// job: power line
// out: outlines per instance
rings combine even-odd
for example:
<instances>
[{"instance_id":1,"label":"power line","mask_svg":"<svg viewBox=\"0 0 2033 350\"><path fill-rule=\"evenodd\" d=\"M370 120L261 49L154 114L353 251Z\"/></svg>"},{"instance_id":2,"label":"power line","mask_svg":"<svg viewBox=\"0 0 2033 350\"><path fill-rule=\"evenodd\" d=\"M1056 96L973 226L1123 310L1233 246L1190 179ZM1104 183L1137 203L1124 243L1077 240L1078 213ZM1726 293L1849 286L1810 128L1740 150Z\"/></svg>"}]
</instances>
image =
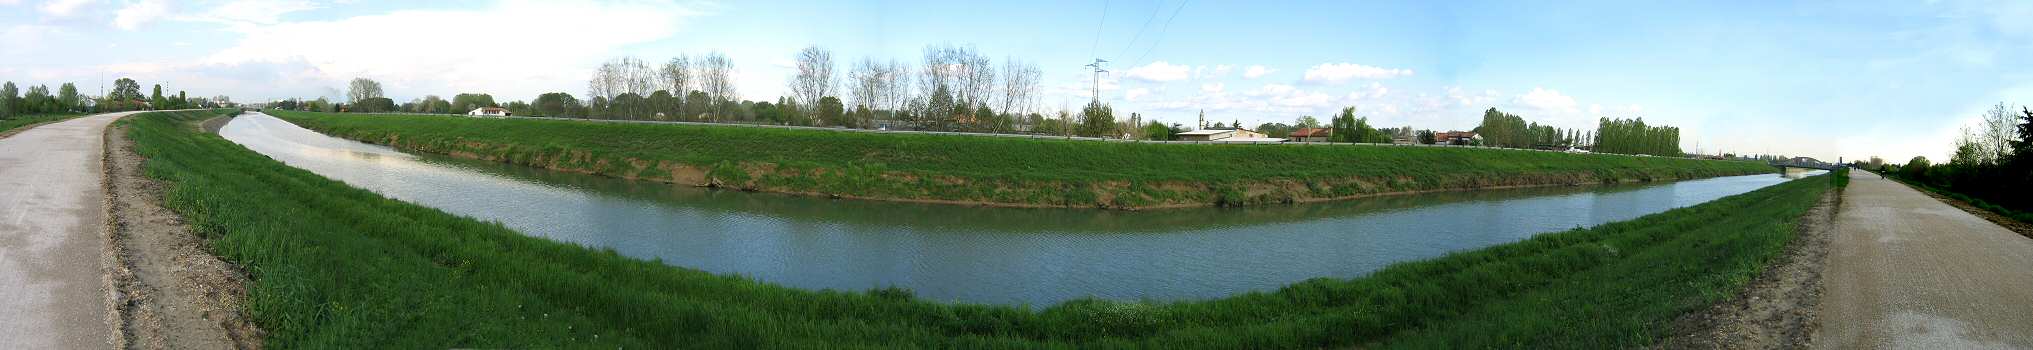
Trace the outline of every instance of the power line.
<instances>
[{"instance_id":1,"label":"power line","mask_svg":"<svg viewBox=\"0 0 2033 350\"><path fill-rule=\"evenodd\" d=\"M1159 6L1155 6L1150 16L1148 16L1146 22L1141 25L1135 35L1133 35L1132 39L1124 45L1123 49L1118 53L1117 58L1125 55L1127 50L1133 47L1142 34L1148 27L1148 26L1162 10L1164 6L1162 1L1160 1ZM1130 62L1134 64L1141 62Z\"/></svg>"},{"instance_id":2,"label":"power line","mask_svg":"<svg viewBox=\"0 0 2033 350\"><path fill-rule=\"evenodd\" d=\"M1102 9L1101 16L1097 24L1097 28L1095 32L1095 37L1093 43L1090 48L1090 56L1095 55L1098 50L1098 43L1102 33L1102 29L1105 25L1106 15L1109 5L1109 1L1104 0L1104 8Z\"/></svg>"},{"instance_id":3,"label":"power line","mask_svg":"<svg viewBox=\"0 0 2033 350\"><path fill-rule=\"evenodd\" d=\"M1193 4L1193 0L1185 0L1185 2L1179 2L1179 8L1176 10L1171 10L1171 16L1165 17L1165 25L1157 31L1157 39L1151 39L1151 46L1141 55L1136 55L1136 61L1143 61L1143 57L1148 57L1157 47L1158 41L1165 41L1165 33L1171 32L1171 20L1175 20L1175 18L1179 18L1179 12L1183 12L1188 4Z\"/></svg>"}]
</instances>

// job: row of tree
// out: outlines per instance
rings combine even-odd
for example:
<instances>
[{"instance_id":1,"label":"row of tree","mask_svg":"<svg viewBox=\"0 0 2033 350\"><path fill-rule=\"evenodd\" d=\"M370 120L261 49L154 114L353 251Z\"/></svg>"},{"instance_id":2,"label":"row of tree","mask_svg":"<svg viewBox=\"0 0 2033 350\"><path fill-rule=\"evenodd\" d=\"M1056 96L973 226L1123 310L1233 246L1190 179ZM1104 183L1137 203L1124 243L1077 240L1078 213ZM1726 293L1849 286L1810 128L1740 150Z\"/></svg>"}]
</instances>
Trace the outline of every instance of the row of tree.
<instances>
[{"instance_id":1,"label":"row of tree","mask_svg":"<svg viewBox=\"0 0 2033 350\"><path fill-rule=\"evenodd\" d=\"M223 95L210 98L200 97L189 97L186 92L179 91L174 95L165 95L160 84L154 85L152 94L145 96L141 93L140 84L131 78L119 78L114 83L113 89L104 96L95 98L81 94L74 83L62 83L53 93L47 85L28 86L24 91L11 81L0 84L0 118L10 118L28 115L43 114L112 112L151 109L171 109L210 108L232 104L231 99Z\"/></svg>"},{"instance_id":2,"label":"row of tree","mask_svg":"<svg viewBox=\"0 0 2033 350\"><path fill-rule=\"evenodd\" d=\"M1920 184L1956 192L2007 208L2023 212L2033 211L2033 178L2033 110L2023 106L2016 112L2001 103L1983 113L1975 129L1965 128L1956 141L1956 151L1947 163L1932 163L1926 157L1916 156L1903 165L1884 164L1874 156L1869 163L1852 164Z\"/></svg>"},{"instance_id":3,"label":"row of tree","mask_svg":"<svg viewBox=\"0 0 2033 350\"><path fill-rule=\"evenodd\" d=\"M1564 129L1527 121L1519 116L1491 108L1485 111L1481 124L1473 131L1483 138L1482 144L1486 146L1516 148L1561 149L1572 147L1593 147L1591 142L1594 136L1591 132L1572 129Z\"/></svg>"},{"instance_id":4,"label":"row of tree","mask_svg":"<svg viewBox=\"0 0 2033 350\"><path fill-rule=\"evenodd\" d=\"M1601 118L1592 149L1597 152L1625 154L1640 154L1677 157L1685 155L1680 148L1680 133L1678 127L1664 126L1648 126L1641 118L1631 119L1623 119Z\"/></svg>"}]
</instances>

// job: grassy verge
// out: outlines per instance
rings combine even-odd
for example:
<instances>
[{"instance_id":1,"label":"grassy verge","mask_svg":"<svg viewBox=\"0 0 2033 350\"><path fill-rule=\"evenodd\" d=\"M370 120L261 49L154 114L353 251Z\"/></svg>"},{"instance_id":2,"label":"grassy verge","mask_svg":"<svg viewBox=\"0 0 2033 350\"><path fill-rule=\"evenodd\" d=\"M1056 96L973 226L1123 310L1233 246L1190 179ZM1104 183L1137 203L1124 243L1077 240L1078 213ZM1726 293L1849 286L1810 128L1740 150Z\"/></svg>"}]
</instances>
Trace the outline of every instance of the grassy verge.
<instances>
[{"instance_id":1,"label":"grassy verge","mask_svg":"<svg viewBox=\"0 0 2033 350\"><path fill-rule=\"evenodd\" d=\"M0 135L5 135L16 129L47 122L54 122L82 116L85 114L50 114L46 115L17 116L6 118L0 118Z\"/></svg>"},{"instance_id":2,"label":"grassy verge","mask_svg":"<svg viewBox=\"0 0 2033 350\"><path fill-rule=\"evenodd\" d=\"M1961 201L1975 207L2018 222L2033 224L2033 212L2022 211L1990 203L1982 199L1967 195L1962 193L1940 188L1916 181L1912 181L1898 176L1883 176L1884 178L1893 180L1924 191L1928 191L1954 200Z\"/></svg>"},{"instance_id":3,"label":"grassy verge","mask_svg":"<svg viewBox=\"0 0 2033 350\"><path fill-rule=\"evenodd\" d=\"M1308 348L1332 346L1506 348L1630 347L1654 342L1674 316L1724 298L1752 278L1793 236L1794 223L1830 185L1830 181L1794 181L1708 203L1586 229L1543 234L1525 241L1392 266L1360 279L1315 279L1276 290L1205 301L1152 304L1083 300L1042 308L940 304L914 300L908 291L888 289L865 292L804 291L619 256L615 253L524 236L504 227L390 199L284 165L192 126L219 112L161 112L126 119L150 177L166 182L166 206L184 216L219 256L244 267L252 277L248 310L276 348L619 347L781 348L786 347L1072 348L1083 347L1214 348Z\"/></svg>"},{"instance_id":4,"label":"grassy verge","mask_svg":"<svg viewBox=\"0 0 2033 350\"><path fill-rule=\"evenodd\" d=\"M950 135L890 134L738 127L400 115L357 115L275 111L273 115L326 134L419 152L445 154L611 176L777 192L834 195L844 197L1002 205L1131 208L1256 204L1321 200L1402 192L1702 178L1771 172L1775 169L1758 163L1509 150L1429 147L1259 145L1193 145L1047 140Z\"/></svg>"}]
</instances>

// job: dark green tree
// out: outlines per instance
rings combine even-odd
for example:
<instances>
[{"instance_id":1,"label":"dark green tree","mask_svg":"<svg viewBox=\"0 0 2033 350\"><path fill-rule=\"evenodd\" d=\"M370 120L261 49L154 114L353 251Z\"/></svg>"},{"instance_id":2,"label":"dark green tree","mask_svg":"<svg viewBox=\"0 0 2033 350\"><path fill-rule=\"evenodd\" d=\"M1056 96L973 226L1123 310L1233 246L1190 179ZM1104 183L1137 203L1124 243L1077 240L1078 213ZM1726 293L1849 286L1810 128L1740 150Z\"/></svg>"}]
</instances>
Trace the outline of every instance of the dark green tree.
<instances>
[{"instance_id":1,"label":"dark green tree","mask_svg":"<svg viewBox=\"0 0 2033 350\"><path fill-rule=\"evenodd\" d=\"M451 113L460 114L467 113L475 109L485 107L500 107L490 95L481 93L462 93L455 96L449 103Z\"/></svg>"},{"instance_id":2,"label":"dark green tree","mask_svg":"<svg viewBox=\"0 0 2033 350\"><path fill-rule=\"evenodd\" d=\"M852 118L847 118L845 107L839 98L831 96L819 98L817 106L817 115L821 126L828 126L858 127Z\"/></svg>"},{"instance_id":3,"label":"dark green tree","mask_svg":"<svg viewBox=\"0 0 2033 350\"><path fill-rule=\"evenodd\" d=\"M570 94L561 92L540 94L534 101L533 106L535 115L551 117L585 117L577 111L582 108L579 101Z\"/></svg>"},{"instance_id":4,"label":"dark green tree","mask_svg":"<svg viewBox=\"0 0 2033 350\"><path fill-rule=\"evenodd\" d=\"M1081 125L1078 132L1083 136L1094 137L1107 137L1120 135L1115 130L1116 126L1111 107L1098 102L1090 102L1081 112Z\"/></svg>"}]
</instances>

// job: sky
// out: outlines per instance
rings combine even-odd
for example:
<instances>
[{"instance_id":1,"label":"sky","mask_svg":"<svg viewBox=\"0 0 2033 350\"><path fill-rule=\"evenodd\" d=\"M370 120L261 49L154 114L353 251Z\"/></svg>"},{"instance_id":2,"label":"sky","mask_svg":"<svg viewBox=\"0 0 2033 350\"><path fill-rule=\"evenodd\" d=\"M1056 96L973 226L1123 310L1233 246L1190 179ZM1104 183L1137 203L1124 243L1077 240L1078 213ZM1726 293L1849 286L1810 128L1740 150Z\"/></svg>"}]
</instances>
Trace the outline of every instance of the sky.
<instances>
[{"instance_id":1,"label":"sky","mask_svg":"<svg viewBox=\"0 0 2033 350\"><path fill-rule=\"evenodd\" d=\"M0 79L26 85L74 82L90 93L120 76L204 96L225 95L244 103L291 97L343 99L346 82L356 77L376 79L396 101L469 92L490 93L499 101L528 100L548 91L584 96L592 71L603 61L629 55L657 63L675 56L723 52L735 61L738 93L745 99L770 100L786 92L795 52L810 45L832 50L839 72L865 58L919 62L927 44L969 45L996 62L1018 60L1037 64L1044 73L1039 110L1076 109L1090 98L1095 75L1082 65L1105 58L1100 96L1122 116L1135 112L1150 120L1193 125L1204 110L1209 122L1289 123L1301 116L1328 117L1349 106L1378 125L1440 130L1472 130L1485 109L1494 108L1557 127L1592 129L1600 117L1632 118L1681 127L1684 150L1858 159L1876 155L1897 163L1916 155L1945 160L1955 136L1995 104L2033 105L2033 1L1441 1L1224 1L1220 0L984 1L507 1L235 0L222 1L0 0Z\"/></svg>"}]
</instances>

